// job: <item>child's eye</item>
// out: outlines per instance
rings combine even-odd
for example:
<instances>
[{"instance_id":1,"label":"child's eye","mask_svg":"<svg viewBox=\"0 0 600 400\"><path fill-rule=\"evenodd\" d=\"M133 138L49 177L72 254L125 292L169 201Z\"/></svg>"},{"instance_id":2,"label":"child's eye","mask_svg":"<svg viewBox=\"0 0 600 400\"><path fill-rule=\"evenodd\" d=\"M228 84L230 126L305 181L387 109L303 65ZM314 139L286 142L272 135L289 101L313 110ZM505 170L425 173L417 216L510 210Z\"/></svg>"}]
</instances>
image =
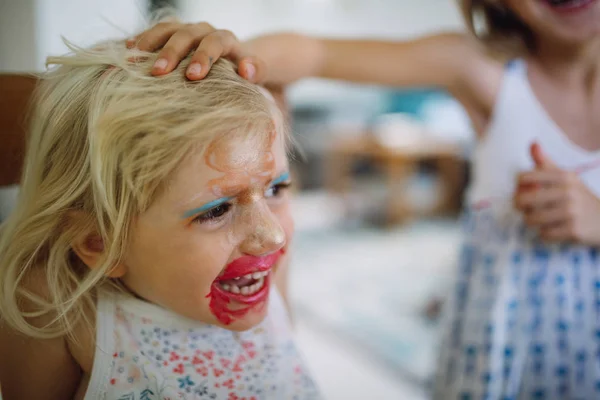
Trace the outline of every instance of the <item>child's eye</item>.
<instances>
[{"instance_id":1,"label":"child's eye","mask_svg":"<svg viewBox=\"0 0 600 400\"><path fill-rule=\"evenodd\" d=\"M225 203L215 207L196 217L193 221L199 223L203 223L212 222L217 220L226 214L231 208L231 203Z\"/></svg>"},{"instance_id":2,"label":"child's eye","mask_svg":"<svg viewBox=\"0 0 600 400\"><path fill-rule=\"evenodd\" d=\"M267 189L265 193L265 197L268 198L279 197L285 189L289 188L291 186L291 182L286 182L278 184L272 186Z\"/></svg>"}]
</instances>

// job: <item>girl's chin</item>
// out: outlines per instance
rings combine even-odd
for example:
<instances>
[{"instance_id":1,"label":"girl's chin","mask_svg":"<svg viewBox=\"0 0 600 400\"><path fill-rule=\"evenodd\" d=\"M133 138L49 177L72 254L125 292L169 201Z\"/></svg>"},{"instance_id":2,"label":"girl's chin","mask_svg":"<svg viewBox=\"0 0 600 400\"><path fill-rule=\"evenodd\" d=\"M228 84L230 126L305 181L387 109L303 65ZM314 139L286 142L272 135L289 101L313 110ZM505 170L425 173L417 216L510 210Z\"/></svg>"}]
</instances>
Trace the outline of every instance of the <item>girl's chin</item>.
<instances>
[{"instance_id":1,"label":"girl's chin","mask_svg":"<svg viewBox=\"0 0 600 400\"><path fill-rule=\"evenodd\" d=\"M267 314L267 308L268 300L264 304L254 307L242 316L231 316L229 323L225 323L220 320L215 317L215 322L214 324L222 328L233 331L238 332L246 331L251 329L263 322Z\"/></svg>"}]
</instances>

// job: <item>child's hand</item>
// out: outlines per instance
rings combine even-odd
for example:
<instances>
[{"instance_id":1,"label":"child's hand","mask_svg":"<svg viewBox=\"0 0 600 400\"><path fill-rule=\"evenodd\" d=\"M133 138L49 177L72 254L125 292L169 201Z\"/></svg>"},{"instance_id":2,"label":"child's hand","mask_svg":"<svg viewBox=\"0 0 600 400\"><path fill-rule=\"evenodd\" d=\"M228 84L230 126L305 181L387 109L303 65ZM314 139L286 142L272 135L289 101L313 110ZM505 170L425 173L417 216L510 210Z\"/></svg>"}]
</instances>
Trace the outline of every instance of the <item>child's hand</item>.
<instances>
[{"instance_id":1,"label":"child's hand","mask_svg":"<svg viewBox=\"0 0 600 400\"><path fill-rule=\"evenodd\" d=\"M572 241L583 244L592 245L600 245L600 200L588 189L575 172L566 171L559 168L545 156L538 144L533 144L531 148L531 154L536 166L534 170L519 175L517 188L514 199L515 207L523 212L526 223L530 226L538 229L542 238L551 241L561 242Z\"/></svg>"},{"instance_id":2,"label":"child's hand","mask_svg":"<svg viewBox=\"0 0 600 400\"><path fill-rule=\"evenodd\" d=\"M167 74L173 70L190 52L195 51L186 72L187 79L197 80L205 77L216 60L221 57L225 57L237 64L240 76L254 83L262 83L266 75L266 67L262 61L245 53L242 45L231 31L223 30L218 30L207 23L186 24L178 22L161 22L148 30L127 41L127 47L132 48L136 47L140 50L151 52L161 49L151 73L156 76Z\"/></svg>"}]
</instances>

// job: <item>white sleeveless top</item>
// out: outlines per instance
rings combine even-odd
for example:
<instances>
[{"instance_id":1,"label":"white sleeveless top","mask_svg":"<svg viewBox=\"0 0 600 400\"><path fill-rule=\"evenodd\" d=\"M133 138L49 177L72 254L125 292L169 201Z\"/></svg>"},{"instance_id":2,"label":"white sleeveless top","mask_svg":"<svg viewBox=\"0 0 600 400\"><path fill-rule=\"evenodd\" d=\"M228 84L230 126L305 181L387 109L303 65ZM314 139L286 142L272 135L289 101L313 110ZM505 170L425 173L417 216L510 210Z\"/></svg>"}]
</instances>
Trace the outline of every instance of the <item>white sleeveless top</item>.
<instances>
[{"instance_id":1,"label":"white sleeveless top","mask_svg":"<svg viewBox=\"0 0 600 400\"><path fill-rule=\"evenodd\" d=\"M532 169L534 165L529 152L530 143L537 141L545 153L561 168L574 169L596 162L600 157L600 152L590 152L573 143L547 113L536 97L528 80L526 63L522 60L516 60L508 64L494 109L492 119L485 135L477 145L472 162L473 170L472 182L467 199L472 203L485 199L493 198L497 200L512 198L518 172ZM596 195L600 196L600 167L581 174L581 178Z\"/></svg>"},{"instance_id":2,"label":"white sleeveless top","mask_svg":"<svg viewBox=\"0 0 600 400\"><path fill-rule=\"evenodd\" d=\"M256 327L244 332L234 332L218 327L191 320L167 310L125 294L103 293L98 300L96 349L93 369L85 399L130 400L221 399L225 400L298 399L318 399L319 395L314 383L309 376L293 341L291 328L285 308L277 290L272 289L269 300L269 308L267 318Z\"/></svg>"},{"instance_id":3,"label":"white sleeveless top","mask_svg":"<svg viewBox=\"0 0 600 400\"><path fill-rule=\"evenodd\" d=\"M575 170L598 162L600 152L587 151L572 143L545 111L535 96L528 81L526 63L517 60L507 67L488 131L474 153L472 182L468 197L469 205L489 204L483 207L467 207L464 222L465 241L457 271L456 284L446 305L445 326L434 390L434 399L445 400L500 399L523 400L535 399L552 400L600 399L600 252L598 248L568 243L550 244L541 241L535 233L524 224L521 214L511 206L517 173L534 168L529 152L530 143L537 141L548 156L562 168ZM600 196L600 165L580 174L581 179L596 195Z\"/></svg>"}]
</instances>

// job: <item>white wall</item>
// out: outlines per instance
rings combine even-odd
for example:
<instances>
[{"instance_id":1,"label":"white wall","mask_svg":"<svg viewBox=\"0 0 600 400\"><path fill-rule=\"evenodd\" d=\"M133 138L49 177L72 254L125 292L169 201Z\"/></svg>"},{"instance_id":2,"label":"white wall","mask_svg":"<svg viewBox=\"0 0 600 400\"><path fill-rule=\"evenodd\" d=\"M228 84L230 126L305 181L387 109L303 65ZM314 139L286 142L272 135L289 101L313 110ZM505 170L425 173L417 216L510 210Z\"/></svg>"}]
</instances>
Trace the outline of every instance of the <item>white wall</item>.
<instances>
[{"instance_id":1,"label":"white wall","mask_svg":"<svg viewBox=\"0 0 600 400\"><path fill-rule=\"evenodd\" d=\"M455 0L179 0L185 19L189 21L207 21L219 28L228 28L242 38L270 31L291 30L319 35L400 38L422 34L436 30L455 29L462 29L462 23Z\"/></svg>"},{"instance_id":2,"label":"white wall","mask_svg":"<svg viewBox=\"0 0 600 400\"><path fill-rule=\"evenodd\" d=\"M35 50L37 46L36 29L36 19L35 0L0 0L0 72L5 71L32 71L37 63L37 54Z\"/></svg>"},{"instance_id":3,"label":"white wall","mask_svg":"<svg viewBox=\"0 0 600 400\"><path fill-rule=\"evenodd\" d=\"M28 72L43 71L46 57L67 52L61 38L63 36L78 45L86 46L100 40L112 37L121 37L137 31L142 25L147 2L143 0L0 0L0 71Z\"/></svg>"}]
</instances>

